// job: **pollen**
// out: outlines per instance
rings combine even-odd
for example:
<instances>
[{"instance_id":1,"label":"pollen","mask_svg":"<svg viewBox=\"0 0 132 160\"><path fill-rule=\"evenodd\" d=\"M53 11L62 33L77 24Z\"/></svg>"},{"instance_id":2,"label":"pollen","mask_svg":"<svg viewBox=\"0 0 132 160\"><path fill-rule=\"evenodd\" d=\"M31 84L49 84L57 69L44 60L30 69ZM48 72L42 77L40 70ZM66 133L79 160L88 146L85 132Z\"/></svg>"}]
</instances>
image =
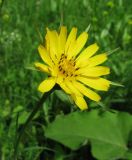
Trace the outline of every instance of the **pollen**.
<instances>
[{"instance_id":1,"label":"pollen","mask_svg":"<svg viewBox=\"0 0 132 160\"><path fill-rule=\"evenodd\" d=\"M68 60L66 55L64 54L62 54L60 59L58 63L58 67L59 75L62 75L64 77L74 77L75 75L76 68L75 67L75 61L72 59Z\"/></svg>"}]
</instances>

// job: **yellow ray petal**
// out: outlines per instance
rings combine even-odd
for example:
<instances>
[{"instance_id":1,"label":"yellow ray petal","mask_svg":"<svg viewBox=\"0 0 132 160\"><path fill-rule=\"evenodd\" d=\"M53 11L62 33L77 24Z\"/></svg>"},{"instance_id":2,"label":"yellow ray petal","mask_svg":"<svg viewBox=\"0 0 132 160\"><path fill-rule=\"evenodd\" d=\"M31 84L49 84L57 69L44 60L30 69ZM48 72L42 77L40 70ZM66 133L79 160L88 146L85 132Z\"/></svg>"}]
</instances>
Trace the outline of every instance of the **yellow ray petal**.
<instances>
[{"instance_id":1,"label":"yellow ray petal","mask_svg":"<svg viewBox=\"0 0 132 160\"><path fill-rule=\"evenodd\" d=\"M66 86L65 81L65 79L64 81L62 77L58 77L57 80L57 84L61 86L60 87L68 94L71 94L71 90Z\"/></svg>"},{"instance_id":2,"label":"yellow ray petal","mask_svg":"<svg viewBox=\"0 0 132 160\"><path fill-rule=\"evenodd\" d=\"M47 29L47 33L49 38L50 48L50 55L52 59L54 62L55 63L57 63L58 53L58 34L55 30L53 31L49 31L51 30Z\"/></svg>"},{"instance_id":3,"label":"yellow ray petal","mask_svg":"<svg viewBox=\"0 0 132 160\"><path fill-rule=\"evenodd\" d=\"M100 101L101 98L98 94L91 90L87 88L82 84L76 81L74 81L73 84L82 94L86 96L92 100L97 101L97 102Z\"/></svg>"},{"instance_id":4,"label":"yellow ray petal","mask_svg":"<svg viewBox=\"0 0 132 160\"><path fill-rule=\"evenodd\" d=\"M98 65L106 61L107 59L107 55L105 52L104 54L100 54L93 57L88 60L89 62L88 61L88 66L91 67Z\"/></svg>"},{"instance_id":5,"label":"yellow ray petal","mask_svg":"<svg viewBox=\"0 0 132 160\"><path fill-rule=\"evenodd\" d=\"M98 77L104 75L106 75L110 73L110 68L102 66L94 66L96 67L92 67L90 68L88 67L82 68L76 71L76 74L79 75L79 74L82 75L90 77Z\"/></svg>"},{"instance_id":6,"label":"yellow ray petal","mask_svg":"<svg viewBox=\"0 0 132 160\"><path fill-rule=\"evenodd\" d=\"M75 39L74 42L73 40L69 46L67 53L67 56L68 60L72 59L73 57L72 51L73 53L73 47L74 49L77 43Z\"/></svg>"},{"instance_id":7,"label":"yellow ray petal","mask_svg":"<svg viewBox=\"0 0 132 160\"><path fill-rule=\"evenodd\" d=\"M69 48L70 48L71 44L75 41L77 33L77 28L73 27L67 39L65 47L65 53L67 53Z\"/></svg>"},{"instance_id":8,"label":"yellow ray petal","mask_svg":"<svg viewBox=\"0 0 132 160\"><path fill-rule=\"evenodd\" d=\"M82 51L78 57L77 56L76 62L76 66L79 67L80 67L83 62L88 60L92 55L94 55L99 48L97 44L95 44L97 43L93 44L89 46L83 51Z\"/></svg>"},{"instance_id":9,"label":"yellow ray petal","mask_svg":"<svg viewBox=\"0 0 132 160\"><path fill-rule=\"evenodd\" d=\"M107 54L103 53L104 54L100 54L90 58L87 60L85 60L78 66L83 67L87 67L85 66L91 67L96 66L106 61L107 59Z\"/></svg>"},{"instance_id":10,"label":"yellow ray petal","mask_svg":"<svg viewBox=\"0 0 132 160\"><path fill-rule=\"evenodd\" d=\"M37 69L43 72L50 73L49 68L48 66L38 62L35 62L34 64Z\"/></svg>"},{"instance_id":11,"label":"yellow ray petal","mask_svg":"<svg viewBox=\"0 0 132 160\"><path fill-rule=\"evenodd\" d=\"M45 46L47 51L50 52L50 44L48 34L46 34L45 39Z\"/></svg>"},{"instance_id":12,"label":"yellow ray petal","mask_svg":"<svg viewBox=\"0 0 132 160\"><path fill-rule=\"evenodd\" d=\"M86 102L82 96L77 96L72 94L71 96L77 106L82 110L86 110L88 107Z\"/></svg>"},{"instance_id":13,"label":"yellow ray petal","mask_svg":"<svg viewBox=\"0 0 132 160\"><path fill-rule=\"evenodd\" d=\"M53 66L55 67L51 68L51 76L53 77L57 77L58 75L58 66Z\"/></svg>"},{"instance_id":14,"label":"yellow ray petal","mask_svg":"<svg viewBox=\"0 0 132 160\"><path fill-rule=\"evenodd\" d=\"M61 83L59 84L62 89L68 94L71 94L72 93L69 88L64 84L66 83Z\"/></svg>"},{"instance_id":15,"label":"yellow ray petal","mask_svg":"<svg viewBox=\"0 0 132 160\"><path fill-rule=\"evenodd\" d=\"M62 55L60 54L64 53L65 47L67 36L67 28L64 26L62 26L60 30L59 39L59 54Z\"/></svg>"},{"instance_id":16,"label":"yellow ray petal","mask_svg":"<svg viewBox=\"0 0 132 160\"><path fill-rule=\"evenodd\" d=\"M83 83L88 86L97 90L108 91L108 90L110 86L110 81L107 80L103 78L88 78L77 76L79 77L76 77L77 80Z\"/></svg>"},{"instance_id":17,"label":"yellow ray petal","mask_svg":"<svg viewBox=\"0 0 132 160\"><path fill-rule=\"evenodd\" d=\"M75 94L79 96L83 96L82 95L76 87L74 87L72 82L68 80L66 80L65 83L66 85L72 93L73 94Z\"/></svg>"},{"instance_id":18,"label":"yellow ray petal","mask_svg":"<svg viewBox=\"0 0 132 160\"><path fill-rule=\"evenodd\" d=\"M53 64L51 59L47 51L44 47L45 46L39 45L38 50L40 55L44 62L50 66L53 66Z\"/></svg>"},{"instance_id":19,"label":"yellow ray petal","mask_svg":"<svg viewBox=\"0 0 132 160\"><path fill-rule=\"evenodd\" d=\"M68 49L69 54L68 55L69 60L71 57L76 57L80 51L81 51L85 44L88 38L88 36L87 32L82 32L84 33L81 33L79 37L77 39L75 45L71 48L70 52Z\"/></svg>"},{"instance_id":20,"label":"yellow ray petal","mask_svg":"<svg viewBox=\"0 0 132 160\"><path fill-rule=\"evenodd\" d=\"M52 77L49 78L41 82L38 88L39 91L43 93L47 92L53 88L56 82L56 78Z\"/></svg>"}]
</instances>

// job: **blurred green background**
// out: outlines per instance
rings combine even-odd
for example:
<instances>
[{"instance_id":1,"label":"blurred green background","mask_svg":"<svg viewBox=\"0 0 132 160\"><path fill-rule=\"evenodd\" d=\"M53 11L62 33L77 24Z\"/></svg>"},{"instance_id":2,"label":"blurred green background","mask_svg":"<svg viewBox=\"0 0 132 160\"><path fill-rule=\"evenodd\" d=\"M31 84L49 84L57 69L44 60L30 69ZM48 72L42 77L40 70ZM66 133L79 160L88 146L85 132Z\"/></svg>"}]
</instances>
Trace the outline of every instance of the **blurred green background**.
<instances>
[{"instance_id":1,"label":"blurred green background","mask_svg":"<svg viewBox=\"0 0 132 160\"><path fill-rule=\"evenodd\" d=\"M113 81L125 85L122 87L112 86L107 93L101 93L104 106L107 108L113 108L117 110L124 111L132 113L132 107L131 109L132 100L131 95L132 97L132 1L130 0L63 0L0 0L0 74L0 123L0 148L0 160L9 160L13 152L12 150L15 139L16 120L18 111L21 111L20 125L24 123L25 119L40 96L37 90L37 87L40 81L44 79L45 75L39 73L26 68L30 66L36 61L40 60L37 49L38 46L41 42L39 32L44 36L46 27L58 30L60 23L62 14L63 16L63 24L66 25L69 31L74 26L78 27L79 33L85 30L90 23L89 38L88 45L97 42L100 47L100 53L113 50L119 48L118 50L109 56L109 60L106 64L111 68L111 73L107 78ZM36 150L27 155L26 160L33 159L34 155L37 155L40 150ZM30 143L29 145L36 144L36 140L33 136L35 131L31 131L33 135L30 135ZM54 105L62 104L60 98L54 102ZM92 103L89 105L93 107L97 105Z\"/></svg>"}]
</instances>

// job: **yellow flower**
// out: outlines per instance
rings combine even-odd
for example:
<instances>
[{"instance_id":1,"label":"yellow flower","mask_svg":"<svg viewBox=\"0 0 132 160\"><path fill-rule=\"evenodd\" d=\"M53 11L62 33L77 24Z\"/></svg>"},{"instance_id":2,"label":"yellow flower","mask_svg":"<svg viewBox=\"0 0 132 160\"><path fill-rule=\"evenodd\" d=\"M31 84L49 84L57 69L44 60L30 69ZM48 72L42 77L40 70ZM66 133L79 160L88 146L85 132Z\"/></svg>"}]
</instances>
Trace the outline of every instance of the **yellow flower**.
<instances>
[{"instance_id":1,"label":"yellow flower","mask_svg":"<svg viewBox=\"0 0 132 160\"><path fill-rule=\"evenodd\" d=\"M96 93L89 88L92 88L98 90L107 91L110 85L110 81L100 77L101 76L106 75L110 73L110 68L103 66L97 66L107 60L107 54L105 53L93 56L99 48L96 43L89 46L85 49L83 49L84 45L85 45L88 38L88 32L83 32L77 37L77 28L73 28L67 37L67 29L64 25L60 29L60 33L58 33L54 30L47 29L47 32L45 38L45 45L40 45L38 48L39 53L44 63L35 62L36 68L43 72L45 72L49 75L47 79L41 82L38 88L39 91L43 93L47 92L53 88L57 84L68 94L71 96L77 106L82 110L87 109L88 107L86 102L84 96L88 97L88 98L97 102L102 98Z\"/></svg>"}]
</instances>

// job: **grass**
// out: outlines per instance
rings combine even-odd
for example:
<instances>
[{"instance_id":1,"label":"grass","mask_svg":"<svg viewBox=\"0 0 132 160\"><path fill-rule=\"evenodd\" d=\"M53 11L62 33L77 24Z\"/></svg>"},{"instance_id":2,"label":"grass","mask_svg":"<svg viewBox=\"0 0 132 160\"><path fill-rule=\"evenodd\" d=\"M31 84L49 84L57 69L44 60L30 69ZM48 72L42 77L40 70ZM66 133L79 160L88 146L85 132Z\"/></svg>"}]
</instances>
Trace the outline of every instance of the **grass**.
<instances>
[{"instance_id":1,"label":"grass","mask_svg":"<svg viewBox=\"0 0 132 160\"><path fill-rule=\"evenodd\" d=\"M0 129L0 160L12 159L13 147L15 139L16 129L17 113L19 110L21 117L19 126L23 124L25 119L41 95L37 92L37 87L40 81L45 78L45 75L36 73L36 71L28 70L27 67L31 66L35 61L39 59L37 48L41 41L38 31L44 36L46 27L54 29L58 29L61 21L61 15L63 15L63 24L67 26L69 31L72 26L77 26L79 31L80 32L86 29L90 23L89 37L90 37L88 44L96 42L100 45L100 52L104 52L113 50L119 47L119 50L109 56L109 61L107 64L111 69L111 74L108 79L124 85L124 87L111 87L110 92L102 94L103 103L107 108L111 108L132 113L132 109L131 107L132 101L131 97L132 91L132 84L131 86L132 78L131 74L132 72L132 46L131 48L132 40L132 12L131 14L132 6L132 2L128 0L126 4L126 0L98 0L100 1L92 0L37 0L25 0L21 1L11 0L4 0L4 2L0 12L0 75L0 88L1 92L0 105ZM35 149L23 150L24 144L31 147L42 142L39 136L35 137L36 132L42 137L41 129L34 130L35 126L30 126L25 135L29 136L30 142L29 142L28 138L24 140L20 147L21 152L20 155L20 159L31 160L37 160L39 153L43 151L39 148ZM48 105L54 103L54 111L56 112L50 113L55 115L60 113L60 111L56 109L58 105L63 106L63 104L59 99L57 100L53 95L51 103L47 101ZM98 105L91 103L91 107ZM49 152L45 152L45 155L49 156ZM82 154L82 150L79 150L80 154ZM70 111L65 110L66 113ZM41 122L41 117L39 117L39 118ZM30 134L30 128L32 131ZM65 152L69 153L69 150ZM76 152L72 154L77 154Z\"/></svg>"}]
</instances>

